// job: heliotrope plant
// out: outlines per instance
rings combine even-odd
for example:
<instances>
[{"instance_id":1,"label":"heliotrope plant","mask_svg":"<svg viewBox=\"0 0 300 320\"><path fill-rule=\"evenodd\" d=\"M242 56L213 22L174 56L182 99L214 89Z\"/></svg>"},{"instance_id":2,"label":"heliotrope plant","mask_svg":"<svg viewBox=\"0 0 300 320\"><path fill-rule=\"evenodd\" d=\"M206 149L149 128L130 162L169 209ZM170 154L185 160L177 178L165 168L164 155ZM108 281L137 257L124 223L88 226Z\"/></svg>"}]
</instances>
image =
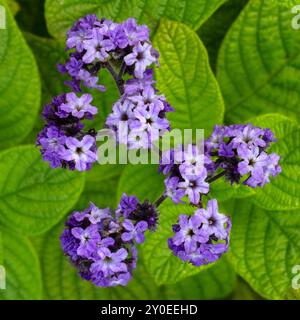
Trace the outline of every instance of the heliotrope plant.
<instances>
[{"instance_id":1,"label":"heliotrope plant","mask_svg":"<svg viewBox=\"0 0 300 320\"><path fill-rule=\"evenodd\" d=\"M151 203L147 200L140 202L136 197L123 194L116 210L96 207L93 203L86 209L81 212L75 211L69 216L61 237L61 244L64 252L78 271L81 277L98 286L107 287L127 284L136 266L137 256L137 245L145 241L146 230L155 231L159 218L158 206L168 197L176 204L185 202L196 208L192 216L180 215L177 222L172 226L174 234L168 241L168 246L175 256L196 266L208 264L217 260L228 250L231 222L229 217L219 212L216 198L205 201L204 197L209 195L211 183L220 178L224 178L231 183L242 183L252 188L262 187L282 170L278 163L280 158L277 154L268 152L270 144L276 141L271 130L247 125L215 126L212 135L205 140L201 151L198 145L179 146L174 149L160 153L160 170L165 176L165 191L156 202ZM45 106L43 116L47 123L38 136L37 142L44 160L50 163L53 168L59 167L81 171L88 170L97 159L96 129L85 130L84 121L93 119L98 110L92 103L92 94L81 93L83 87L102 91L106 88L100 83L99 72L104 67L112 74L120 93L120 98L112 107L112 111L106 119L105 126L115 132L118 143L126 143L129 149L151 149L153 145L171 127L165 115L174 110L154 86L152 64L158 64L158 52L153 48L149 38L149 29L144 25L139 25L131 18L122 23L117 23L104 19L99 20L96 15L89 15L76 22L67 34L67 48L70 52L69 58L64 65L59 65L59 70L69 75L72 80L65 82L72 88L72 92L62 94L52 99L51 103Z\"/></svg>"}]
</instances>

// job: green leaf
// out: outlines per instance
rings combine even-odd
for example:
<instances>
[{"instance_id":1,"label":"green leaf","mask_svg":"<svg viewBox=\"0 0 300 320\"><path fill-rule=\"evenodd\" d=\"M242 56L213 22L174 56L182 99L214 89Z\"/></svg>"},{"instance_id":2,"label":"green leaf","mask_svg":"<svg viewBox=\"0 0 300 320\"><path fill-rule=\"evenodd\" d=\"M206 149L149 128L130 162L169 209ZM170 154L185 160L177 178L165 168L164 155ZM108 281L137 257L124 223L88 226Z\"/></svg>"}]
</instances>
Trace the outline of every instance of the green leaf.
<instances>
[{"instance_id":1,"label":"green leaf","mask_svg":"<svg viewBox=\"0 0 300 320\"><path fill-rule=\"evenodd\" d=\"M187 277L198 273L214 265L212 264L200 267L196 267L186 262L184 262L174 255L168 247L167 239L173 236L172 225L176 223L180 214L191 214L195 211L191 206L185 205L175 205L168 198L159 208L159 220L158 227L155 233L148 233L146 242L141 248L142 254L145 259L146 266L150 274L154 279L155 283L159 285L166 284L173 284Z\"/></svg>"},{"instance_id":2,"label":"green leaf","mask_svg":"<svg viewBox=\"0 0 300 320\"><path fill-rule=\"evenodd\" d=\"M220 299L228 297L233 290L235 286L236 282L236 276L231 266L227 261L225 257L224 257L215 264L215 265L208 269L201 272L195 276L189 277L178 283L174 285L170 285L165 287L165 293L168 299L184 300L189 299L195 299L199 300L210 299Z\"/></svg>"},{"instance_id":3,"label":"green leaf","mask_svg":"<svg viewBox=\"0 0 300 320\"><path fill-rule=\"evenodd\" d=\"M175 112L168 115L168 119L170 119L172 128L187 129L205 129L205 134L208 135L215 124L221 124L223 117L223 100L216 80L210 68L206 50L196 33L184 25L179 23L163 20L160 24L153 43L160 53L160 68L156 69L157 86L166 96L168 101L174 106Z\"/></svg>"},{"instance_id":4,"label":"green leaf","mask_svg":"<svg viewBox=\"0 0 300 320\"><path fill-rule=\"evenodd\" d=\"M252 288L265 298L272 299L284 299L288 291L291 288L292 278L296 275L291 272L294 265L299 264L300 258L300 235L299 231L300 223L300 211L279 211L273 212L261 209L252 204L248 201L239 201L230 202L226 204L228 212L232 214L232 227L230 243L230 248L228 256L236 271L239 274L250 284Z\"/></svg>"},{"instance_id":5,"label":"green leaf","mask_svg":"<svg viewBox=\"0 0 300 320\"><path fill-rule=\"evenodd\" d=\"M227 35L223 43L218 60L218 78L225 101L226 109L226 122L236 122L243 121L260 114L274 112L279 112L300 120L300 84L298 80L300 76L300 33L291 27L291 21L293 17L291 13L291 7L280 6L276 1L262 0L260 1L250 1L233 25Z\"/></svg>"},{"instance_id":6,"label":"green leaf","mask_svg":"<svg viewBox=\"0 0 300 320\"><path fill-rule=\"evenodd\" d=\"M42 284L40 267L37 255L29 240L22 236L13 233L3 232L2 228L3 250L3 267L5 268L6 280L6 290L0 290L0 299L11 300L22 300L41 299L42 295Z\"/></svg>"},{"instance_id":7,"label":"green leaf","mask_svg":"<svg viewBox=\"0 0 300 320\"><path fill-rule=\"evenodd\" d=\"M0 148L12 146L19 142L29 133L33 126L36 118L40 103L40 82L37 67L33 56L16 24L12 15L5 1L0 0L0 5L4 6L6 13L6 29L0 30L0 125Z\"/></svg>"},{"instance_id":8,"label":"green leaf","mask_svg":"<svg viewBox=\"0 0 300 320\"><path fill-rule=\"evenodd\" d=\"M86 182L84 190L81 196L77 205L76 204L76 209L83 209L88 207L90 200L98 206L103 208L108 207L114 209L116 204L116 195L120 176L124 168L120 165L94 165L92 169L86 173Z\"/></svg>"},{"instance_id":9,"label":"green leaf","mask_svg":"<svg viewBox=\"0 0 300 320\"><path fill-rule=\"evenodd\" d=\"M243 185L234 184L232 185L227 181L223 178L217 180L210 184L210 190L209 197L212 198L218 199L218 201L225 201L231 198L243 198L248 197L255 194L255 191L251 188L247 186Z\"/></svg>"},{"instance_id":10,"label":"green leaf","mask_svg":"<svg viewBox=\"0 0 300 320\"><path fill-rule=\"evenodd\" d=\"M96 14L100 17L108 18L117 21L121 21L127 18L132 17L136 18L140 23L146 23L154 31L160 18L165 17L177 21L181 21L195 29L199 28L202 23L226 0L189 0L183 1L177 0L173 1L159 0L130 0L126 1L120 0L113 0L109 1L105 0L84 1L80 0L46 0L46 17L48 28L51 34L56 37L62 37L77 19L92 13Z\"/></svg>"},{"instance_id":11,"label":"green leaf","mask_svg":"<svg viewBox=\"0 0 300 320\"><path fill-rule=\"evenodd\" d=\"M49 229L59 221L74 205L77 201L83 189L84 183L84 175L66 170L58 169L53 170L43 161L39 152L34 146L23 146L9 149L0 153L0 222L4 225L24 234L28 234L32 235L42 233Z\"/></svg>"},{"instance_id":12,"label":"green leaf","mask_svg":"<svg viewBox=\"0 0 300 320\"><path fill-rule=\"evenodd\" d=\"M282 168L282 172L274 178L271 178L271 183L267 184L262 188L256 188L255 191L256 196L253 199L256 205L268 210L291 210L300 208L300 136L300 129L296 123L283 116L270 114L251 119L250 122L254 124L265 128L269 128L274 132L278 142L273 143L269 152L274 152L280 155L280 165Z\"/></svg>"},{"instance_id":13,"label":"green leaf","mask_svg":"<svg viewBox=\"0 0 300 320\"><path fill-rule=\"evenodd\" d=\"M158 168L157 165L144 165L127 165L124 170L121 176L118 187L117 196L118 202L123 193L125 193L128 195L135 195L140 201L144 201L146 199L153 201L157 200L164 192L164 176L158 172Z\"/></svg>"}]
</instances>

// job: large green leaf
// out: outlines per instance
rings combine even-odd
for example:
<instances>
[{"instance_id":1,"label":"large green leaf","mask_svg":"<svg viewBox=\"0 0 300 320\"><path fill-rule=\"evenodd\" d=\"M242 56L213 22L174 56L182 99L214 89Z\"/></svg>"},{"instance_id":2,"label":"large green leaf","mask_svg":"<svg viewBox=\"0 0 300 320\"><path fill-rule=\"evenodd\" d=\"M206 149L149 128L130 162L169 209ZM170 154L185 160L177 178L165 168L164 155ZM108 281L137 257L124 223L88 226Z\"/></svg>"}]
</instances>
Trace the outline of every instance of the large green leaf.
<instances>
[{"instance_id":1,"label":"large green leaf","mask_svg":"<svg viewBox=\"0 0 300 320\"><path fill-rule=\"evenodd\" d=\"M165 0L109 0L111 1L103 0L84 1L82 0L46 0L46 17L49 31L55 37L64 36L66 32L78 18L83 17L84 15L93 13L98 15L98 16L120 21L130 17L135 17L141 23L145 23L154 30L158 21L162 16L173 20L185 22L188 25L196 29L226 0L188 0L184 1L176 0L171 1Z\"/></svg>"},{"instance_id":2,"label":"large green leaf","mask_svg":"<svg viewBox=\"0 0 300 320\"><path fill-rule=\"evenodd\" d=\"M29 240L19 235L2 230L3 248L3 267L5 268L6 282L6 290L0 290L0 299L5 299L9 300L16 299L42 299L42 286L40 266L36 253Z\"/></svg>"},{"instance_id":3,"label":"large green leaf","mask_svg":"<svg viewBox=\"0 0 300 320\"><path fill-rule=\"evenodd\" d=\"M170 119L172 128L189 129L206 129L205 134L208 135L215 124L221 124L223 117L223 100L216 80L210 68L206 50L196 33L186 26L180 23L163 20L160 24L154 39L154 44L160 54L160 68L156 69L157 83L157 87L166 95L167 99L175 108L175 112L170 114L168 117Z\"/></svg>"},{"instance_id":4,"label":"large green leaf","mask_svg":"<svg viewBox=\"0 0 300 320\"><path fill-rule=\"evenodd\" d=\"M119 183L117 191L117 202L124 192L128 195L135 195L140 201L144 201L146 199L153 201L157 200L164 192L164 176L158 172L158 168L156 165L152 165L127 165L122 174Z\"/></svg>"},{"instance_id":5,"label":"large green leaf","mask_svg":"<svg viewBox=\"0 0 300 320\"><path fill-rule=\"evenodd\" d=\"M49 229L61 219L74 205L77 201L82 191L84 184L84 175L78 173L60 169L53 170L43 161L39 152L34 146L23 146L9 149L0 153L0 223L24 234L36 234L41 233Z\"/></svg>"},{"instance_id":6,"label":"large green leaf","mask_svg":"<svg viewBox=\"0 0 300 320\"><path fill-rule=\"evenodd\" d=\"M228 297L233 290L236 284L236 276L231 266L227 261L228 260L224 257L210 268L205 270L194 276L185 279L174 285L170 285L165 287L165 293L168 299L176 299L180 300L191 299L199 300L208 299L219 299Z\"/></svg>"},{"instance_id":7,"label":"large green leaf","mask_svg":"<svg viewBox=\"0 0 300 320\"><path fill-rule=\"evenodd\" d=\"M298 80L300 76L300 33L291 27L291 21L293 17L290 11L292 7L281 6L279 2L266 0L249 2L229 31L222 46L218 62L218 78L225 101L226 108L226 120L230 122L237 122L261 114L271 112L278 112L300 119L300 84Z\"/></svg>"},{"instance_id":8,"label":"large green leaf","mask_svg":"<svg viewBox=\"0 0 300 320\"><path fill-rule=\"evenodd\" d=\"M299 210L295 211L273 212L261 209L252 204L246 200L241 201L239 200L227 204L227 210L232 216L232 227L230 243L229 258L237 273L241 275L259 294L266 298L273 299L284 299L288 291L291 287L292 279L295 276L292 271L293 266L299 264L300 256L300 214Z\"/></svg>"},{"instance_id":9,"label":"large green leaf","mask_svg":"<svg viewBox=\"0 0 300 320\"><path fill-rule=\"evenodd\" d=\"M147 235L147 239L145 243L141 248L147 269L158 285L167 284L173 284L185 278L198 273L214 265L212 264L200 267L196 267L186 262L184 262L174 255L172 251L168 247L167 239L173 236L172 225L176 223L180 214L184 214L191 215L195 209L187 205L175 205L168 198L159 208L159 220L158 227L155 233L150 233Z\"/></svg>"},{"instance_id":10,"label":"large green leaf","mask_svg":"<svg viewBox=\"0 0 300 320\"><path fill-rule=\"evenodd\" d=\"M5 1L0 0L0 5L4 6L6 13L6 29L0 30L0 125L0 148L3 148L14 145L19 142L29 133L33 126L36 118L40 103L40 82L37 67L32 54L15 22L13 17Z\"/></svg>"},{"instance_id":11,"label":"large green leaf","mask_svg":"<svg viewBox=\"0 0 300 320\"><path fill-rule=\"evenodd\" d=\"M274 178L271 178L271 183L267 184L262 188L256 188L255 191L256 195L252 200L259 206L268 210L290 210L300 208L300 129L296 123L283 116L270 114L251 119L250 122L264 128L269 128L274 132L278 142L273 143L269 152L275 152L281 156L280 163L282 168L282 172Z\"/></svg>"}]
</instances>

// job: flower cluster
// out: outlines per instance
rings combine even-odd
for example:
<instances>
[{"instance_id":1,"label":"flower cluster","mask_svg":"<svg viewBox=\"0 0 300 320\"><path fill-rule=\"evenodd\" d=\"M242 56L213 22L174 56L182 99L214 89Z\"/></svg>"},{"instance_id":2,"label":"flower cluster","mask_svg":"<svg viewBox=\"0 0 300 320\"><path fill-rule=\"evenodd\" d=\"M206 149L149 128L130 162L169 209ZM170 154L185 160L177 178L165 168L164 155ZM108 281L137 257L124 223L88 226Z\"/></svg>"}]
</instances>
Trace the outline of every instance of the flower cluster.
<instances>
[{"instance_id":1,"label":"flower cluster","mask_svg":"<svg viewBox=\"0 0 300 320\"><path fill-rule=\"evenodd\" d=\"M109 208L100 209L91 203L89 208L81 212L73 212L66 223L66 227L61 236L61 243L64 253L69 257L71 262L77 269L81 277L93 283L98 286L107 287L122 285L126 285L132 276L132 271L136 268L137 254L136 244L144 243L146 230L155 230L157 217L156 208L146 201L141 205L135 196L128 196L124 193L116 211L112 212Z\"/></svg>"},{"instance_id":2,"label":"flower cluster","mask_svg":"<svg viewBox=\"0 0 300 320\"><path fill-rule=\"evenodd\" d=\"M207 194L209 191L209 184L206 180L208 176L210 168L211 160L200 152L199 146L190 144L186 146L179 146L177 149L164 152L162 155L160 163L160 170L168 177L165 179L166 195L170 197L174 203L181 203L183 197L188 196L190 202L197 206L201 199L201 194Z\"/></svg>"},{"instance_id":3,"label":"flower cluster","mask_svg":"<svg viewBox=\"0 0 300 320\"><path fill-rule=\"evenodd\" d=\"M61 167L68 168L72 170L76 169L82 171L89 169L92 163L97 161L97 154L95 134L91 131L86 133L83 131L84 125L82 120L86 119L91 120L97 112L97 108L91 105L92 100L92 96L88 94L84 94L79 97L74 92L60 95L52 99L51 103L45 106L43 112L43 116L47 123L44 128L39 134L37 140L37 144L40 148L44 160L49 162L52 168Z\"/></svg>"},{"instance_id":4,"label":"flower cluster","mask_svg":"<svg viewBox=\"0 0 300 320\"><path fill-rule=\"evenodd\" d=\"M224 170L226 178L232 183L239 183L242 178L244 183L251 187L261 187L270 182L270 177L274 177L281 172L281 168L278 163L280 158L276 153L267 154L267 150L272 142L276 141L274 135L270 129L263 129L249 124L245 125L215 126L213 133L205 142L205 154L215 159L215 169L220 168Z\"/></svg>"},{"instance_id":5,"label":"flower cluster","mask_svg":"<svg viewBox=\"0 0 300 320\"><path fill-rule=\"evenodd\" d=\"M173 225L174 236L168 239L169 248L173 251L174 255L178 256L181 260L190 262L195 266L199 266L211 263L219 259L223 253L227 252L231 225L230 219L225 215L218 212L218 206L217 201L215 199L207 201L207 209L199 208L192 216L180 215L177 224Z\"/></svg>"},{"instance_id":6,"label":"flower cluster","mask_svg":"<svg viewBox=\"0 0 300 320\"><path fill-rule=\"evenodd\" d=\"M59 65L59 70L63 73L67 73L72 77L72 81L68 82L75 91L81 91L81 85L91 88L96 88L100 90L106 90L103 86L98 84L99 80L99 69L106 67L108 62L112 66L123 64L122 71L140 79L144 77L144 73L147 67L153 63L157 63L158 55L157 51L153 48L149 39L149 30L146 25L137 25L135 18L130 18L122 23L115 23L109 20L103 19L99 20L96 15L87 15L86 17L79 19L67 33L67 50L71 50L70 58L65 65Z\"/></svg>"},{"instance_id":7,"label":"flower cluster","mask_svg":"<svg viewBox=\"0 0 300 320\"><path fill-rule=\"evenodd\" d=\"M157 140L168 130L170 130L170 126L169 122L166 118L166 112L174 111L166 101L164 95L158 95L154 86L153 73L151 69L145 71L143 78L140 79L136 78L128 80L125 84L124 93L118 101L113 105L112 112L107 118L106 122L106 126L111 129L116 133L116 140L120 143L126 144L129 149L151 149L153 141Z\"/></svg>"}]
</instances>

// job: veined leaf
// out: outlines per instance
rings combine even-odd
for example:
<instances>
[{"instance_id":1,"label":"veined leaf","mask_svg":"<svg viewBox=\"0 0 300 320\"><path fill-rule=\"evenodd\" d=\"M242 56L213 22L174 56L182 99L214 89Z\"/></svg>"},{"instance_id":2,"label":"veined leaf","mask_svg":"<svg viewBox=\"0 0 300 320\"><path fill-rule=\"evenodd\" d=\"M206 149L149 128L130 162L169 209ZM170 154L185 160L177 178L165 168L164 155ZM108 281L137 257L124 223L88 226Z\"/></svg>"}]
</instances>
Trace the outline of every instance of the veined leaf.
<instances>
[{"instance_id":1,"label":"veined leaf","mask_svg":"<svg viewBox=\"0 0 300 320\"><path fill-rule=\"evenodd\" d=\"M175 109L175 112L168 115L172 128L187 129L204 129L206 137L210 132L215 124L221 124L223 120L223 100L216 80L210 68L206 50L196 33L186 26L180 23L163 20L160 24L154 39L154 44L160 54L160 67L156 69L157 85L158 89L166 95L167 99Z\"/></svg>"},{"instance_id":2,"label":"veined leaf","mask_svg":"<svg viewBox=\"0 0 300 320\"><path fill-rule=\"evenodd\" d=\"M224 257L215 264L215 265L208 269L204 270L198 274L187 278L174 285L170 285L165 287L165 293L168 299L176 299L180 300L191 299L199 300L210 299L220 299L228 297L233 290L236 284L236 276L231 266L225 257Z\"/></svg>"},{"instance_id":3,"label":"veined leaf","mask_svg":"<svg viewBox=\"0 0 300 320\"><path fill-rule=\"evenodd\" d=\"M0 0L0 5L5 7L6 13L6 29L0 30L0 125L0 149L14 145L22 140L31 130L35 122L40 104L40 82L37 67L34 58L21 33L16 24L7 4L5 0Z\"/></svg>"},{"instance_id":4,"label":"veined leaf","mask_svg":"<svg viewBox=\"0 0 300 320\"><path fill-rule=\"evenodd\" d=\"M176 0L171 1L165 0L129 0L125 1L121 0L95 0L91 1L75 0L46 0L46 17L49 31L55 37L64 36L67 31L77 19L89 14L97 14L99 18L103 17L117 21L121 21L127 18L132 17L136 18L140 23L146 23L154 31L160 18L163 17L178 21L182 21L191 27L197 29L225 0L188 0L184 1Z\"/></svg>"},{"instance_id":5,"label":"veined leaf","mask_svg":"<svg viewBox=\"0 0 300 320\"><path fill-rule=\"evenodd\" d=\"M9 149L0 153L0 223L19 232L32 235L42 233L49 229L59 221L74 205L77 201L82 191L84 184L84 175L60 169L53 170L43 161L39 152L34 146L24 146Z\"/></svg>"},{"instance_id":6,"label":"veined leaf","mask_svg":"<svg viewBox=\"0 0 300 320\"><path fill-rule=\"evenodd\" d=\"M300 33L291 27L292 18L291 7L281 6L278 1L258 0L249 2L231 28L223 42L218 61L218 78L225 101L226 109L225 118L227 122L236 122L243 121L260 114L274 112L279 112L300 120L300 84L298 80L300 76Z\"/></svg>"},{"instance_id":7,"label":"veined leaf","mask_svg":"<svg viewBox=\"0 0 300 320\"><path fill-rule=\"evenodd\" d=\"M40 267L37 255L29 240L22 236L9 232L5 231L1 230L3 245L3 266L5 269L6 290L0 290L0 299L11 300L21 300L42 299L42 285Z\"/></svg>"},{"instance_id":8,"label":"veined leaf","mask_svg":"<svg viewBox=\"0 0 300 320\"><path fill-rule=\"evenodd\" d=\"M230 243L230 248L228 256L236 271L239 274L251 285L254 290L264 297L270 299L284 299L291 287L292 279L295 275L291 272L294 265L299 264L300 256L300 235L299 231L300 223L300 211L278 211L274 212L261 209L252 204L246 200L242 201L232 201L227 204L227 210L232 216L232 227Z\"/></svg>"}]
</instances>

